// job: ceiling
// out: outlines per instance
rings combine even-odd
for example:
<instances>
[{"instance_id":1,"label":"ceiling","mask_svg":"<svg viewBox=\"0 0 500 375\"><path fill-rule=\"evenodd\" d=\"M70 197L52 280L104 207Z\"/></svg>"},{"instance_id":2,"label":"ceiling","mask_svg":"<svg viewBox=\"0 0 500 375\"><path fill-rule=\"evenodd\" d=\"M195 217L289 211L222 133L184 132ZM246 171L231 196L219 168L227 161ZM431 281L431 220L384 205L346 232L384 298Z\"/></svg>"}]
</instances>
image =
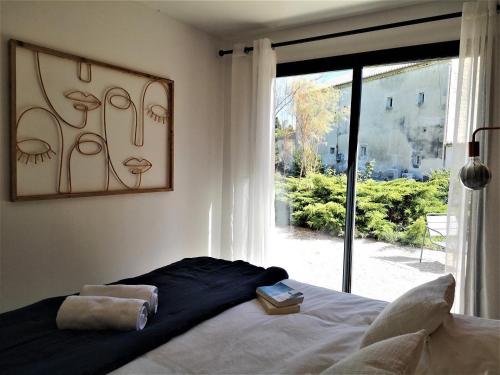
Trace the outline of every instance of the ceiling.
<instances>
[{"instance_id":1,"label":"ceiling","mask_svg":"<svg viewBox=\"0 0 500 375\"><path fill-rule=\"evenodd\" d=\"M233 39L238 36L265 31L271 31L321 22L329 21L335 19L423 3L430 0L364 0L296 1L285 0L276 1L160 1L138 0L145 5L168 15L173 18L184 22L222 39Z\"/></svg>"}]
</instances>

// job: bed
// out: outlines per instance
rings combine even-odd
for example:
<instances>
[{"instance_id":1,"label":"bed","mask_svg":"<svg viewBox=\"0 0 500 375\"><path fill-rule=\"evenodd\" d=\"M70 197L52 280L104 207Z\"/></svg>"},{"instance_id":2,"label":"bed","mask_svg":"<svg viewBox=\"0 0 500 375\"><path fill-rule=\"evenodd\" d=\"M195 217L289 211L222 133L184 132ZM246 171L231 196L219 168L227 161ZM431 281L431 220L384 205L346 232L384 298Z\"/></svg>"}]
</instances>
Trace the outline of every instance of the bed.
<instances>
[{"instance_id":1,"label":"bed","mask_svg":"<svg viewBox=\"0 0 500 375\"><path fill-rule=\"evenodd\" d=\"M350 294L337 292L287 279L286 284L303 292L305 297L300 313L281 316L267 315L256 299L238 305L208 320L113 372L113 374L287 374L317 374L358 350L363 334L387 303ZM500 321L451 314L439 329L429 339L417 370L417 374L500 374Z\"/></svg>"},{"instance_id":2,"label":"bed","mask_svg":"<svg viewBox=\"0 0 500 375\"><path fill-rule=\"evenodd\" d=\"M157 285L159 290L159 310L143 331L118 332L114 331L82 331L58 330L55 324L55 315L65 297L54 297L17 310L0 315L0 374L12 374L158 374L317 374L359 351L360 344L388 309L385 302L330 290L288 279L285 271L275 267L264 269L241 261L231 262L205 257L188 258L137 277L122 280L117 283ZM439 328L428 338L424 350L418 352L417 374L500 374L500 321L448 314L449 308L439 323ZM255 298L255 286L268 285L284 279L286 284L303 292L305 297L300 313L280 316L267 315Z\"/></svg>"}]
</instances>

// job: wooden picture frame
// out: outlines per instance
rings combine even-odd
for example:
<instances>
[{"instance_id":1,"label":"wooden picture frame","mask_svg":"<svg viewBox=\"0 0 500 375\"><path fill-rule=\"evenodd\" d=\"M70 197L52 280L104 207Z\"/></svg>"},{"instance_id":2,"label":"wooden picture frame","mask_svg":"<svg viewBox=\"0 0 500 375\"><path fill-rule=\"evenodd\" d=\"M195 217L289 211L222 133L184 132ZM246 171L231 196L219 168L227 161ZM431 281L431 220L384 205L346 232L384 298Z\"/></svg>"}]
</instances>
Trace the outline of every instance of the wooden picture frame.
<instances>
[{"instance_id":1,"label":"wooden picture frame","mask_svg":"<svg viewBox=\"0 0 500 375\"><path fill-rule=\"evenodd\" d=\"M10 136L11 200L16 201L173 191L174 163L174 81L161 77L12 39L9 42L10 64Z\"/></svg>"}]
</instances>

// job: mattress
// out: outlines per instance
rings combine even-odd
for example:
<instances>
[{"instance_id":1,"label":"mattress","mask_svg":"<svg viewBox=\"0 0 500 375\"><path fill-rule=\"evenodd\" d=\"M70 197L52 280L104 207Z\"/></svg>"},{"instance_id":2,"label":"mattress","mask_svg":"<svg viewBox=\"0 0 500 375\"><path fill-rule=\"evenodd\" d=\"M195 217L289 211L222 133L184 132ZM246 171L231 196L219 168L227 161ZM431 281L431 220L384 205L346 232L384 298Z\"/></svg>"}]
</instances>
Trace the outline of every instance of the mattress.
<instances>
[{"instance_id":1,"label":"mattress","mask_svg":"<svg viewBox=\"0 0 500 375\"><path fill-rule=\"evenodd\" d=\"M303 292L305 296L300 313L278 316L266 314L256 299L234 307L208 320L113 372L119 374L316 374L358 350L363 334L387 303L350 294L342 293L286 279L286 284ZM500 336L500 322L451 314L440 329L430 337L417 372L424 374L499 374Z\"/></svg>"}]
</instances>

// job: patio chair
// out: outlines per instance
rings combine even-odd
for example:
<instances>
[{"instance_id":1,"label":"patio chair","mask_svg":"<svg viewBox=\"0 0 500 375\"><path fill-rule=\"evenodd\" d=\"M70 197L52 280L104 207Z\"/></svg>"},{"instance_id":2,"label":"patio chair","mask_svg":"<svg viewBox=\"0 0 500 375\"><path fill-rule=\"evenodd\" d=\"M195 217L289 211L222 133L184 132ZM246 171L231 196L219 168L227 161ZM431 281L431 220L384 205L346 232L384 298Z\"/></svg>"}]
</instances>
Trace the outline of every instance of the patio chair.
<instances>
[{"instance_id":1,"label":"patio chair","mask_svg":"<svg viewBox=\"0 0 500 375\"><path fill-rule=\"evenodd\" d=\"M422 259L425 242L426 236L428 236L432 244L444 250L446 249L446 238L448 234L447 221L447 214L426 214L426 229L423 236L421 249L420 260L421 263ZM437 237L444 238L444 240L438 241L433 240Z\"/></svg>"}]
</instances>

